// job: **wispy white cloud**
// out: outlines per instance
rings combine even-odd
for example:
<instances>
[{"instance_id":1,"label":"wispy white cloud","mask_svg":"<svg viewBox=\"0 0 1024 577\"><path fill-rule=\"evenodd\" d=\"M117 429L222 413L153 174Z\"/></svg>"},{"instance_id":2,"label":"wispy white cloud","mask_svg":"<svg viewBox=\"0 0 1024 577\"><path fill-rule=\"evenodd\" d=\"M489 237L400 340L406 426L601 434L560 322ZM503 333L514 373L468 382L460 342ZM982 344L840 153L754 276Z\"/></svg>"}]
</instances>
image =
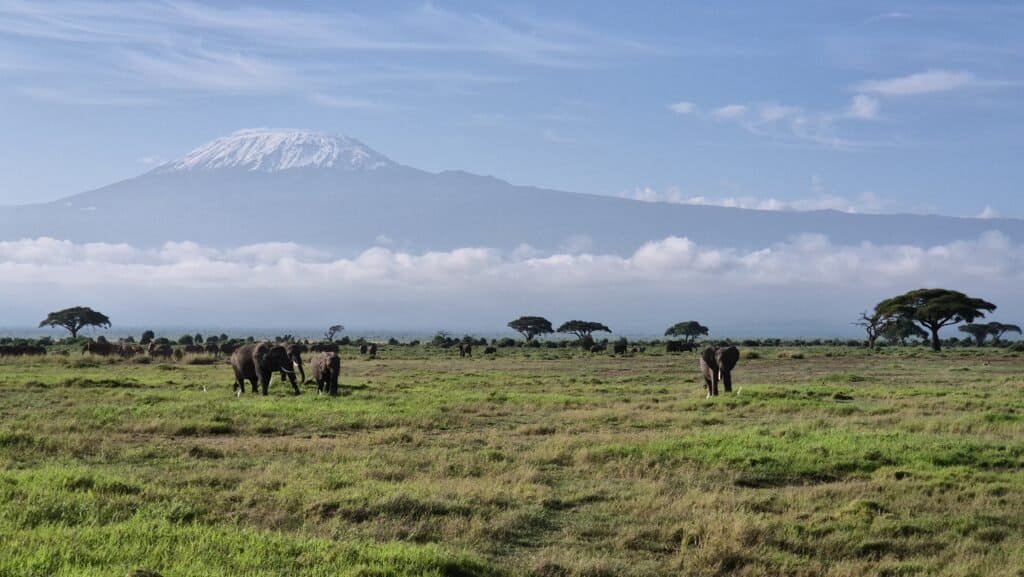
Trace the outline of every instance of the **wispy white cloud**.
<instances>
[{"instance_id":1,"label":"wispy white cloud","mask_svg":"<svg viewBox=\"0 0 1024 577\"><path fill-rule=\"evenodd\" d=\"M859 94L854 96L849 107L848 116L858 119L867 120L873 120L878 118L880 103L877 98L863 94Z\"/></svg>"},{"instance_id":2,"label":"wispy white cloud","mask_svg":"<svg viewBox=\"0 0 1024 577\"><path fill-rule=\"evenodd\" d=\"M497 14L449 10L430 3L364 15L337 9L253 6L223 8L215 5L183 1L119 3L115 5L94 0L42 3L13 0L0 4L0 39L29 39L71 52L81 45L90 45L88 64L107 77L107 84L233 93L317 90L331 95L330 87L362 82L417 82L425 72L427 82L457 83L451 75L473 78L479 74L452 69L452 53L488 59L492 64L476 67L489 71L497 61L542 68L587 68L620 61L626 56L657 53L657 49L607 31L591 29L580 24L527 18L505 11ZM36 60L50 59L55 75L82 70L68 70L68 60L33 48ZM423 66L393 74L389 69L399 56L417 55ZM365 96L350 96L354 100L365 100Z\"/></svg>"},{"instance_id":3,"label":"wispy white cloud","mask_svg":"<svg viewBox=\"0 0 1024 577\"><path fill-rule=\"evenodd\" d=\"M775 198L765 198L746 195L728 196L687 195L675 188L659 191L647 186L621 195L622 197L647 202L661 202L701 206L716 206L759 210L782 211L798 211L831 210L850 213L878 213L884 204L872 191L865 192L852 199L834 194L827 189L821 179L815 176L812 180L812 196L791 200L783 200Z\"/></svg>"},{"instance_id":4,"label":"wispy white cloud","mask_svg":"<svg viewBox=\"0 0 1024 577\"><path fill-rule=\"evenodd\" d=\"M668 109L672 112L679 115L688 115L694 113L696 110L696 106L694 103L686 101L681 101L669 105Z\"/></svg>"},{"instance_id":5,"label":"wispy white cloud","mask_svg":"<svg viewBox=\"0 0 1024 577\"><path fill-rule=\"evenodd\" d=\"M319 92L315 92L310 95L309 100L315 104L326 108L349 109L365 109L382 108L388 106L379 101L363 98L340 97Z\"/></svg>"},{"instance_id":6,"label":"wispy white cloud","mask_svg":"<svg viewBox=\"0 0 1024 577\"><path fill-rule=\"evenodd\" d=\"M730 104L716 108L711 112L714 117L725 119L737 119L742 117L746 114L748 107L744 105L736 104Z\"/></svg>"},{"instance_id":7,"label":"wispy white cloud","mask_svg":"<svg viewBox=\"0 0 1024 577\"><path fill-rule=\"evenodd\" d=\"M542 137L544 141L556 144L573 144L577 142L577 139L564 135L551 129L545 129L542 133Z\"/></svg>"},{"instance_id":8,"label":"wispy white cloud","mask_svg":"<svg viewBox=\"0 0 1024 577\"><path fill-rule=\"evenodd\" d=\"M990 219L999 217L999 212L987 204L982 211L977 215L977 218Z\"/></svg>"},{"instance_id":9,"label":"wispy white cloud","mask_svg":"<svg viewBox=\"0 0 1024 577\"><path fill-rule=\"evenodd\" d=\"M160 100L152 97L115 94L88 94L78 93L71 90L65 90L32 86L24 86L17 90L23 95L38 101L61 104L86 106L142 107L160 105Z\"/></svg>"},{"instance_id":10,"label":"wispy white cloud","mask_svg":"<svg viewBox=\"0 0 1024 577\"><path fill-rule=\"evenodd\" d=\"M978 85L979 81L972 73L965 71L951 71L940 69L935 69L905 76L879 80L872 80L861 83L857 87L858 91L886 96L909 96L943 92L966 88Z\"/></svg>"}]
</instances>

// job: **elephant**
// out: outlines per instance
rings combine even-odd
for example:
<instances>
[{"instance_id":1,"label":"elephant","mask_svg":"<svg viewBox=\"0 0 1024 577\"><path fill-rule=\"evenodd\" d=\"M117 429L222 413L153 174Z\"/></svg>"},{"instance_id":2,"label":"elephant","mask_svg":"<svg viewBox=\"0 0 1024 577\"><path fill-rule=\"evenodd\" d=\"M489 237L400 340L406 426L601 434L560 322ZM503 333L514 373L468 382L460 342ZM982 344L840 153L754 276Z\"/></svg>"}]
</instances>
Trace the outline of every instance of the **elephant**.
<instances>
[{"instance_id":1,"label":"elephant","mask_svg":"<svg viewBox=\"0 0 1024 577\"><path fill-rule=\"evenodd\" d=\"M297 370L300 376L299 381L300 384L304 384L306 380L303 363L301 356L302 353L307 351L307 347L300 343L290 343L284 346L292 363L293 369ZM286 372L282 370L281 375L282 381L286 376Z\"/></svg>"},{"instance_id":2,"label":"elephant","mask_svg":"<svg viewBox=\"0 0 1024 577\"><path fill-rule=\"evenodd\" d=\"M83 344L82 352L83 356L87 352L102 356L110 356L114 350L114 345L105 339L106 338L101 337L95 341L91 340Z\"/></svg>"},{"instance_id":3,"label":"elephant","mask_svg":"<svg viewBox=\"0 0 1024 577\"><path fill-rule=\"evenodd\" d=\"M334 352L336 353L340 351L340 347L338 343L329 341L315 343L309 348L314 352Z\"/></svg>"},{"instance_id":4,"label":"elephant","mask_svg":"<svg viewBox=\"0 0 1024 577\"><path fill-rule=\"evenodd\" d=\"M359 350L360 354L363 355L367 354L368 350L368 345L366 344L361 344Z\"/></svg>"},{"instance_id":5,"label":"elephant","mask_svg":"<svg viewBox=\"0 0 1024 577\"><path fill-rule=\"evenodd\" d=\"M672 353L673 352L690 352L696 350L696 344L692 342L687 342L675 340L670 340L666 342L666 352Z\"/></svg>"},{"instance_id":6,"label":"elephant","mask_svg":"<svg viewBox=\"0 0 1024 577\"><path fill-rule=\"evenodd\" d=\"M378 347L376 343L371 343L368 350L368 354L371 359L376 358Z\"/></svg>"},{"instance_id":7,"label":"elephant","mask_svg":"<svg viewBox=\"0 0 1024 577\"><path fill-rule=\"evenodd\" d=\"M472 345L468 343L459 343L459 349L460 357L472 357Z\"/></svg>"},{"instance_id":8,"label":"elephant","mask_svg":"<svg viewBox=\"0 0 1024 577\"><path fill-rule=\"evenodd\" d=\"M168 344L159 344L154 342L149 345L149 351L150 356L168 359L173 355L173 348Z\"/></svg>"},{"instance_id":9,"label":"elephant","mask_svg":"<svg viewBox=\"0 0 1024 577\"><path fill-rule=\"evenodd\" d=\"M701 353L699 362L709 396L719 396L718 382L722 380L726 392L732 392L732 385L731 372L737 364L740 354L738 349L734 346L720 348L708 347Z\"/></svg>"},{"instance_id":10,"label":"elephant","mask_svg":"<svg viewBox=\"0 0 1024 577\"><path fill-rule=\"evenodd\" d=\"M614 354L623 354L623 355L627 353L628 347L627 343L623 342L618 342L613 345L613 350Z\"/></svg>"},{"instance_id":11,"label":"elephant","mask_svg":"<svg viewBox=\"0 0 1024 577\"><path fill-rule=\"evenodd\" d=\"M497 352L497 348L493 346L489 346L485 348L484 353L486 355L495 355Z\"/></svg>"},{"instance_id":12,"label":"elephant","mask_svg":"<svg viewBox=\"0 0 1024 577\"><path fill-rule=\"evenodd\" d=\"M231 362L235 377L234 389L237 395L244 393L245 381L250 380L252 387L252 391L255 395L258 385L263 396L267 396L270 382L274 373L279 371L285 373L292 386L294 395L299 395L301 391L296 383L295 374L291 369L292 361L285 347L268 342L247 343L238 348L232 353Z\"/></svg>"},{"instance_id":13,"label":"elephant","mask_svg":"<svg viewBox=\"0 0 1024 577\"><path fill-rule=\"evenodd\" d=\"M341 358L337 353L329 352L318 353L312 362L314 380L317 384L318 393L327 393L333 396L337 396L338 392L338 382L340 374Z\"/></svg>"}]
</instances>

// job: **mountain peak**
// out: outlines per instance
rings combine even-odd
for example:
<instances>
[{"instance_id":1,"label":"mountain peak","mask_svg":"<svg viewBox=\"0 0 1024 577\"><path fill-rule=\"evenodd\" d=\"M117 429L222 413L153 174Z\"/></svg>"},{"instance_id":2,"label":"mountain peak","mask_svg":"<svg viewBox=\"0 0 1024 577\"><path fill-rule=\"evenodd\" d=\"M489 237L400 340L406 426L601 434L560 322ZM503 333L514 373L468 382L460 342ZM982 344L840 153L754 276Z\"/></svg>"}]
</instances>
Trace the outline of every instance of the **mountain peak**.
<instances>
[{"instance_id":1,"label":"mountain peak","mask_svg":"<svg viewBox=\"0 0 1024 577\"><path fill-rule=\"evenodd\" d=\"M170 162L159 168L159 172L195 171L230 168L264 172L273 172L301 168L327 168L346 171L369 170L392 166L394 162L355 139L339 135L331 135L307 130L258 128L237 131L228 136L219 138L195 149L179 160Z\"/></svg>"}]
</instances>

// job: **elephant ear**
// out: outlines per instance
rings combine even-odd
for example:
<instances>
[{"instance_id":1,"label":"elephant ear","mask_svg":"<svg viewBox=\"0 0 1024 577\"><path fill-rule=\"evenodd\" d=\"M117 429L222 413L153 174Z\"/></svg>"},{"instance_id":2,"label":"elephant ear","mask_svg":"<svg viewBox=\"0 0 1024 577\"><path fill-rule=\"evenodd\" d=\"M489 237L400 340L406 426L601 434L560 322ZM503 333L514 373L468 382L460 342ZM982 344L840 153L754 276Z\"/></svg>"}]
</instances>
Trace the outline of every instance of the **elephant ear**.
<instances>
[{"instance_id":1,"label":"elephant ear","mask_svg":"<svg viewBox=\"0 0 1024 577\"><path fill-rule=\"evenodd\" d=\"M267 348L261 346L256 348L254 352L254 357L258 365L263 365L268 354Z\"/></svg>"}]
</instances>

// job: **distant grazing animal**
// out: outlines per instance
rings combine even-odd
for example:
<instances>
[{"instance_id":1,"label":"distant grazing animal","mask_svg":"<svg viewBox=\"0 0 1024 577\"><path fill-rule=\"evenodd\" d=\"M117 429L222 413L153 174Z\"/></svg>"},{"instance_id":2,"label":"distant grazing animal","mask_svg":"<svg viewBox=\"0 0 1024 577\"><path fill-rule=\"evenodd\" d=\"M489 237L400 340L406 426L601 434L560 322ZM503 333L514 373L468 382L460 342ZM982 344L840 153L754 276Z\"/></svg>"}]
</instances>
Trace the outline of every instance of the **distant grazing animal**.
<instances>
[{"instance_id":1,"label":"distant grazing animal","mask_svg":"<svg viewBox=\"0 0 1024 577\"><path fill-rule=\"evenodd\" d=\"M201 353L205 350L202 345L192 344L194 345L184 345L184 352L190 354L196 354Z\"/></svg>"},{"instance_id":2,"label":"distant grazing animal","mask_svg":"<svg viewBox=\"0 0 1024 577\"><path fill-rule=\"evenodd\" d=\"M7 356L32 356L45 355L47 351L45 347L41 345L19 344L12 345L0 345L0 357Z\"/></svg>"},{"instance_id":3,"label":"distant grazing animal","mask_svg":"<svg viewBox=\"0 0 1024 577\"><path fill-rule=\"evenodd\" d=\"M732 392L731 372L739 361L739 350L733 346L718 348L708 347L701 353L699 363L702 374L704 378L708 396L719 396L718 383L722 381L726 392Z\"/></svg>"},{"instance_id":4,"label":"distant grazing animal","mask_svg":"<svg viewBox=\"0 0 1024 577\"><path fill-rule=\"evenodd\" d=\"M361 344L359 350L361 355L363 355L367 354L368 350L368 345L364 343L365 344Z\"/></svg>"},{"instance_id":5,"label":"distant grazing animal","mask_svg":"<svg viewBox=\"0 0 1024 577\"><path fill-rule=\"evenodd\" d=\"M613 354L625 354L628 349L628 345L623 342L618 342L613 345Z\"/></svg>"},{"instance_id":6,"label":"distant grazing animal","mask_svg":"<svg viewBox=\"0 0 1024 577\"><path fill-rule=\"evenodd\" d=\"M378 348L376 343L371 343L368 350L368 354L370 358L375 358L377 354Z\"/></svg>"},{"instance_id":7,"label":"distant grazing animal","mask_svg":"<svg viewBox=\"0 0 1024 577\"><path fill-rule=\"evenodd\" d=\"M484 350L484 354L487 355L495 355L497 352L497 348L493 346L487 346Z\"/></svg>"},{"instance_id":8,"label":"distant grazing animal","mask_svg":"<svg viewBox=\"0 0 1024 577\"><path fill-rule=\"evenodd\" d=\"M338 393L338 382L340 374L341 359L338 353L328 352L323 352L316 355L312 361L313 373L313 377L317 385L318 393L327 393L335 397Z\"/></svg>"},{"instance_id":9,"label":"distant grazing animal","mask_svg":"<svg viewBox=\"0 0 1024 577\"><path fill-rule=\"evenodd\" d=\"M602 352L606 350L606 346L602 344L595 344L590 347L589 351L592 353L597 353Z\"/></svg>"},{"instance_id":10,"label":"distant grazing animal","mask_svg":"<svg viewBox=\"0 0 1024 577\"><path fill-rule=\"evenodd\" d=\"M234 351L231 357L231 362L235 378L234 389L237 395L244 393L246 379L251 382L253 394L257 392L258 388L265 397L268 393L269 385L274 373L280 371L286 374L292 386L294 394L299 395L301 391L296 383L295 374L291 369L292 361L289 357L285 347L268 342L247 343Z\"/></svg>"},{"instance_id":11,"label":"distant grazing animal","mask_svg":"<svg viewBox=\"0 0 1024 577\"><path fill-rule=\"evenodd\" d=\"M215 357L219 357L221 353L220 349L217 343L213 342L207 343L204 347L204 351L209 354Z\"/></svg>"},{"instance_id":12,"label":"distant grazing animal","mask_svg":"<svg viewBox=\"0 0 1024 577\"><path fill-rule=\"evenodd\" d=\"M335 342L326 341L322 342L315 343L309 347L309 350L316 352L339 352L341 347Z\"/></svg>"},{"instance_id":13,"label":"distant grazing animal","mask_svg":"<svg viewBox=\"0 0 1024 577\"><path fill-rule=\"evenodd\" d=\"M670 340L666 342L666 352L672 353L673 352L690 352L696 350L696 344L691 342L687 342L675 340Z\"/></svg>"},{"instance_id":14,"label":"distant grazing animal","mask_svg":"<svg viewBox=\"0 0 1024 577\"><path fill-rule=\"evenodd\" d=\"M173 354L173 350L170 344L159 344L155 342L150 344L148 352L151 357L169 359Z\"/></svg>"},{"instance_id":15,"label":"distant grazing animal","mask_svg":"<svg viewBox=\"0 0 1024 577\"><path fill-rule=\"evenodd\" d=\"M182 349L178 348L179 349L174 349L172 353L174 358L176 361L180 361L183 357L184 356L184 352Z\"/></svg>"},{"instance_id":16,"label":"distant grazing animal","mask_svg":"<svg viewBox=\"0 0 1024 577\"><path fill-rule=\"evenodd\" d=\"M469 343L459 343L459 349L460 357L472 357L472 345Z\"/></svg>"},{"instance_id":17,"label":"distant grazing animal","mask_svg":"<svg viewBox=\"0 0 1024 577\"><path fill-rule=\"evenodd\" d=\"M82 354L89 353L102 356L110 356L114 350L114 345L101 337L94 341L90 339L90 340L83 344Z\"/></svg>"}]
</instances>

